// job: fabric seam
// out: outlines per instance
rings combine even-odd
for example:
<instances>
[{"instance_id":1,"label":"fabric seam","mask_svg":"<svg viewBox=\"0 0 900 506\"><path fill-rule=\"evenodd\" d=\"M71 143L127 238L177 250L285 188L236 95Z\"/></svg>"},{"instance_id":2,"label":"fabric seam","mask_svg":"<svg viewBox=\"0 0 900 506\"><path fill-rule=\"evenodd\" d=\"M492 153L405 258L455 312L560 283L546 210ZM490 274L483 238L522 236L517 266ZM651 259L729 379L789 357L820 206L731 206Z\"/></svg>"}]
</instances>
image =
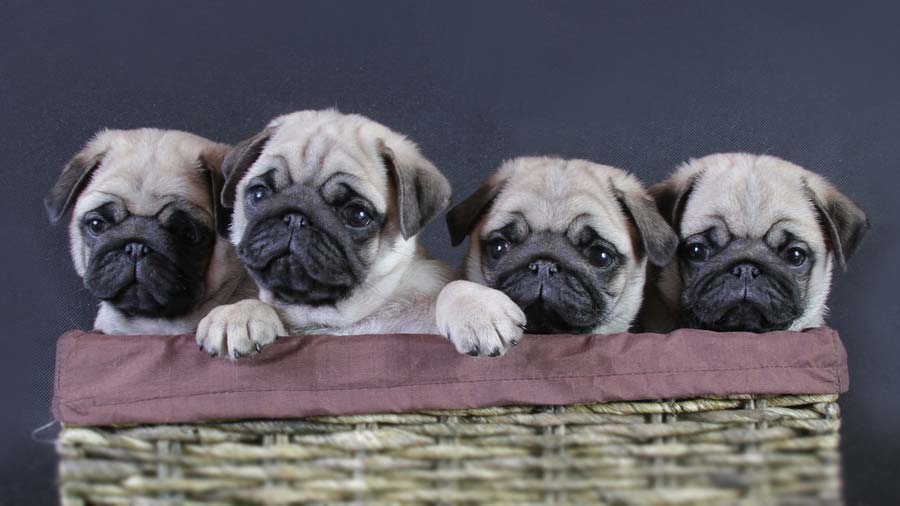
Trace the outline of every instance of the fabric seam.
<instances>
[{"instance_id":1,"label":"fabric seam","mask_svg":"<svg viewBox=\"0 0 900 506\"><path fill-rule=\"evenodd\" d=\"M78 407L105 407L140 403L144 402L159 401L218 395L225 395L247 393L269 393L282 392L286 393L319 392L380 391L402 388L411 388L446 385L458 385L509 382L521 382L600 378L628 376L693 373L728 372L744 372L771 369L812 370L825 370L834 373L833 367L824 366L784 366L771 365L749 368L695 369L664 371L653 371L580 375L570 375L524 378L509 378L451 381L443 381L374 387L369 386L351 387L288 389L283 388L259 389L226 390L211 392L202 392L178 395L160 396L137 399L106 402L96 402L94 397L84 397L61 402L71 409L78 409ZM840 382L833 379L827 382L832 386L836 384L840 387Z\"/></svg>"},{"instance_id":2,"label":"fabric seam","mask_svg":"<svg viewBox=\"0 0 900 506\"><path fill-rule=\"evenodd\" d=\"M68 369L68 365L73 352L70 348L65 354L60 348L60 343L64 342L72 338L72 333L66 333L58 340L57 344L55 357L57 370L55 372L54 397L51 404L51 411L56 415L58 415L60 404L68 404L60 398L63 398L62 389L64 384L63 377L63 371ZM76 331L73 335L83 335L84 331Z\"/></svg>"},{"instance_id":3,"label":"fabric seam","mask_svg":"<svg viewBox=\"0 0 900 506\"><path fill-rule=\"evenodd\" d=\"M842 387L841 376L839 371L838 366L840 362L840 355L838 351L837 342L837 332L832 329L830 333L831 337L831 341L834 357L832 369L832 374L834 374L838 389L839 393L843 389Z\"/></svg>"}]
</instances>

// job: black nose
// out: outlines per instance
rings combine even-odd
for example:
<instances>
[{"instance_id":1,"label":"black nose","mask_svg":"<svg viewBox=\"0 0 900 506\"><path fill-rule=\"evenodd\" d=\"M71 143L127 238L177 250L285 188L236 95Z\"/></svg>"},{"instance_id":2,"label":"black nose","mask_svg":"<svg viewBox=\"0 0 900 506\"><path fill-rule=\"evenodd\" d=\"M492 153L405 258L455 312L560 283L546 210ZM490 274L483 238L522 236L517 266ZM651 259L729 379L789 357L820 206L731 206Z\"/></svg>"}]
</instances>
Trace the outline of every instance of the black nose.
<instances>
[{"instance_id":1,"label":"black nose","mask_svg":"<svg viewBox=\"0 0 900 506\"><path fill-rule=\"evenodd\" d=\"M528 268L533 274L543 279L551 277L558 273L559 268L555 262L544 259L537 259L528 264Z\"/></svg>"},{"instance_id":2,"label":"black nose","mask_svg":"<svg viewBox=\"0 0 900 506\"><path fill-rule=\"evenodd\" d=\"M292 212L284 215L283 217L283 221L287 227L292 228L296 227L299 228L305 227L309 225L309 221L307 217L301 213Z\"/></svg>"},{"instance_id":3,"label":"black nose","mask_svg":"<svg viewBox=\"0 0 900 506\"><path fill-rule=\"evenodd\" d=\"M745 281L749 281L755 279L760 275L760 271L758 267L751 263L741 263L732 267L731 274Z\"/></svg>"},{"instance_id":4,"label":"black nose","mask_svg":"<svg viewBox=\"0 0 900 506\"><path fill-rule=\"evenodd\" d=\"M145 256L149 253L149 249L144 243L140 242L130 242L125 245L124 248L125 253L131 257L136 260L141 258Z\"/></svg>"}]
</instances>

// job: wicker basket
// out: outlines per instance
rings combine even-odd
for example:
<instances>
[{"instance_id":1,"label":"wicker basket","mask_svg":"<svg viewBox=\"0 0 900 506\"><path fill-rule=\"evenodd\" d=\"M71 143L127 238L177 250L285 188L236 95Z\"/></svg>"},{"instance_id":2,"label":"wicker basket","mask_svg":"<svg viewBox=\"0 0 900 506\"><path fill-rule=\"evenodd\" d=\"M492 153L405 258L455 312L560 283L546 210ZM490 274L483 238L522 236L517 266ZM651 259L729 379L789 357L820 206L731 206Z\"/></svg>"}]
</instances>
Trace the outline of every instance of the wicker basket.
<instances>
[{"instance_id":1,"label":"wicker basket","mask_svg":"<svg viewBox=\"0 0 900 506\"><path fill-rule=\"evenodd\" d=\"M208 424L64 429L59 439L61 493L64 505L201 504L419 504L577 504L656 505L695 504L823 505L840 503L840 478L838 446L839 411L835 395L705 399L665 402L606 403L554 408L522 407L310 418L296 421L266 421Z\"/></svg>"},{"instance_id":2,"label":"wicker basket","mask_svg":"<svg viewBox=\"0 0 900 506\"><path fill-rule=\"evenodd\" d=\"M768 505L829 505L841 503L840 458L838 450L840 419L836 393L804 395L745 395L709 396L670 401L606 402L553 406L520 406L337 416L310 416L296 419L78 427L65 423L58 440L60 491L63 505L127 505L450 504Z\"/></svg>"}]
</instances>

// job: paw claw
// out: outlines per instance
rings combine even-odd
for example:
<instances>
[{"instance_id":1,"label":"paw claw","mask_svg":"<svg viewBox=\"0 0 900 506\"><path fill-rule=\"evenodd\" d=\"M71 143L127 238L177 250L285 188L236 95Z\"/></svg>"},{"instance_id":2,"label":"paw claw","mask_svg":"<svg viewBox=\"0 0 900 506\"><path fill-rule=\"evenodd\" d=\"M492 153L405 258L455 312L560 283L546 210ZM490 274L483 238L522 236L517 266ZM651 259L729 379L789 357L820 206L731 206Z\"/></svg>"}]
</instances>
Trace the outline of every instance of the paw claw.
<instances>
[{"instance_id":1,"label":"paw claw","mask_svg":"<svg viewBox=\"0 0 900 506\"><path fill-rule=\"evenodd\" d=\"M284 334L284 328L275 310L270 306L258 300L249 299L215 308L203 319L198 327L197 340L200 348L208 351L211 356L221 356L236 360L254 353L259 353L268 344L274 341L278 334Z\"/></svg>"},{"instance_id":2,"label":"paw claw","mask_svg":"<svg viewBox=\"0 0 900 506\"><path fill-rule=\"evenodd\" d=\"M439 295L436 306L436 320L439 331L454 344L458 352L474 356L482 354L493 357L501 356L512 346L517 346L523 334L525 316L521 309L504 293L494 289L468 281L454 281L446 286Z\"/></svg>"}]
</instances>

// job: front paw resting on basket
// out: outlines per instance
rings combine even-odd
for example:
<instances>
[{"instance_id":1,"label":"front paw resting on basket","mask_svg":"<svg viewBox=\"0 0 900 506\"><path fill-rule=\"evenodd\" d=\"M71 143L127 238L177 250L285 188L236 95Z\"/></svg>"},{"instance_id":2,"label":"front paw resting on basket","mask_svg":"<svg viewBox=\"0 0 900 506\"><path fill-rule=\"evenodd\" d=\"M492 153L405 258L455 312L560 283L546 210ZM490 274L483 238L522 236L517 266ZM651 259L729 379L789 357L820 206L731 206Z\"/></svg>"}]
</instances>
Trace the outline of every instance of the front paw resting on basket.
<instances>
[{"instance_id":1,"label":"front paw resting on basket","mask_svg":"<svg viewBox=\"0 0 900 506\"><path fill-rule=\"evenodd\" d=\"M510 346L516 346L523 335L526 318L522 310L508 297L502 292L473 282L460 280L449 283L439 294L436 304L436 318L439 331L454 344L458 352L474 356L483 356L496 357L504 354Z\"/></svg>"},{"instance_id":2,"label":"front paw resting on basket","mask_svg":"<svg viewBox=\"0 0 900 506\"><path fill-rule=\"evenodd\" d=\"M270 305L255 299L248 299L236 303L216 307L200 322L196 336L198 346L213 356L226 356L232 360L257 352L280 336L286 335L285 329L277 313Z\"/></svg>"}]
</instances>

